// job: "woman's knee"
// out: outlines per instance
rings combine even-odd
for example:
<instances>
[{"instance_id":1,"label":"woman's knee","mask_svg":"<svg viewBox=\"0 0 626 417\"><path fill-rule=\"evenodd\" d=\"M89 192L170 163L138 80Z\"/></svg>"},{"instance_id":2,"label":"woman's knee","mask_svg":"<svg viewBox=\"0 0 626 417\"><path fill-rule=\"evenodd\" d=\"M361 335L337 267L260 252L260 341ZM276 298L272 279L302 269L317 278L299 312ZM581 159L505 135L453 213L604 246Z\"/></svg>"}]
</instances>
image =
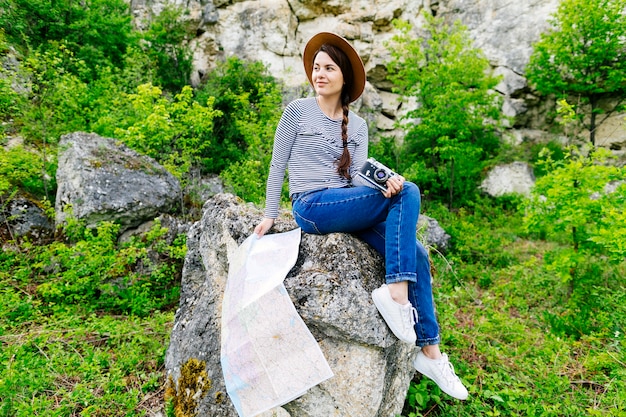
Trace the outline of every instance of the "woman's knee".
<instances>
[{"instance_id":1,"label":"woman's knee","mask_svg":"<svg viewBox=\"0 0 626 417\"><path fill-rule=\"evenodd\" d=\"M417 193L419 196L420 192L420 191L418 187L415 183L409 181L405 181L403 185L403 189L405 189L410 193Z\"/></svg>"},{"instance_id":2,"label":"woman's knee","mask_svg":"<svg viewBox=\"0 0 626 417\"><path fill-rule=\"evenodd\" d=\"M420 192L419 187L415 184L411 182L407 181L405 181L403 185L403 188L402 193L407 197L405 198L410 198L416 200L417 203L420 204L421 200Z\"/></svg>"}]
</instances>

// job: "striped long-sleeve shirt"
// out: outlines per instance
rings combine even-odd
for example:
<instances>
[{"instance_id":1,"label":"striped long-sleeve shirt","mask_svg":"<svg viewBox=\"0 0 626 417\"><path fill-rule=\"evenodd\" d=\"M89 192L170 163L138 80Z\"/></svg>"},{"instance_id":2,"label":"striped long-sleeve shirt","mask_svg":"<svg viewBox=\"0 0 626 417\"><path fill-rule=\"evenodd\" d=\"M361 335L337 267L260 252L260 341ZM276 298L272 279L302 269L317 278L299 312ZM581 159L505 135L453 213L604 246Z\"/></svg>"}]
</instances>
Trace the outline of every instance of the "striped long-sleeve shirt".
<instances>
[{"instance_id":1,"label":"striped long-sleeve shirt","mask_svg":"<svg viewBox=\"0 0 626 417\"><path fill-rule=\"evenodd\" d=\"M343 145L341 137L341 119L331 119L321 111L315 98L296 99L288 105L283 113L275 133L272 157L266 190L266 202L265 217L276 218L278 214L281 190L287 168L289 178L289 194L324 188L335 188L347 186L350 182L338 174L336 165L343 151ZM366 160L368 149L368 127L364 119L350 111L348 127L348 149L351 155L350 175L355 175Z\"/></svg>"}]
</instances>

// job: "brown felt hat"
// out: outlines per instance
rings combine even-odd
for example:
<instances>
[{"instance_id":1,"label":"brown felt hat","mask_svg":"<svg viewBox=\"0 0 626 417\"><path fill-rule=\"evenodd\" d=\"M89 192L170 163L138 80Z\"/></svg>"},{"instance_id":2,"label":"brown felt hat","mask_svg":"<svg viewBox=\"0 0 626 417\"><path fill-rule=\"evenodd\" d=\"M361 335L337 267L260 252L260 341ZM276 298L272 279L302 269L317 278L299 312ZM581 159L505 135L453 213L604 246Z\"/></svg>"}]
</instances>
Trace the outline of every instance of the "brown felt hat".
<instances>
[{"instance_id":1,"label":"brown felt hat","mask_svg":"<svg viewBox=\"0 0 626 417\"><path fill-rule=\"evenodd\" d=\"M353 72L353 84L350 93L350 102L356 101L361 95L365 87L366 77L365 69L362 61L359 55L352 45L345 39L333 33L327 32L320 32L312 37L306 44L303 55L303 62L306 74L311 85L313 85L312 78L313 63L315 55L322 45L329 44L338 48L346 54L351 64Z\"/></svg>"}]
</instances>

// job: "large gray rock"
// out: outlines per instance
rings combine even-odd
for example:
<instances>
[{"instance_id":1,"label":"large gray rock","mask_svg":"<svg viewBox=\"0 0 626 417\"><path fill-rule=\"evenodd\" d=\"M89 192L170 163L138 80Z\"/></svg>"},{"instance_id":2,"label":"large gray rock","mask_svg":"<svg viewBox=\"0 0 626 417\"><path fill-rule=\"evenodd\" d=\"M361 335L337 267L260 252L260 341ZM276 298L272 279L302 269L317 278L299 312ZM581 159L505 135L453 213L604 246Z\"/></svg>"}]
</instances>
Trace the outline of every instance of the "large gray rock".
<instances>
[{"instance_id":1,"label":"large gray rock","mask_svg":"<svg viewBox=\"0 0 626 417\"><path fill-rule=\"evenodd\" d=\"M495 197L507 194L520 194L525 196L529 196L535 181L533 170L531 166L524 162L515 162L510 164L496 166L489 172L481 184L481 189L489 195Z\"/></svg>"},{"instance_id":2,"label":"large gray rock","mask_svg":"<svg viewBox=\"0 0 626 417\"><path fill-rule=\"evenodd\" d=\"M285 286L297 310L317 340L334 373L334 377L311 389L301 397L273 411L282 415L295 417L368 416L390 417L401 413L409 383L414 373L411 360L416 348L399 342L390 332L371 301L370 293L384 281L383 259L366 244L347 234L331 234L323 236L303 234L297 262L285 279ZM199 416L236 417L236 412L227 396L220 363L220 330L222 299L228 272L227 252L245 240L263 215L262 211L228 194L218 194L206 202L202 219L193 226L187 236L188 251L183 270L181 297L165 361L168 376L177 384L181 378L181 368L190 358L204 362L211 387L204 397L198 396L197 412ZM282 213L272 232L284 232L297 227L289 213Z\"/></svg>"},{"instance_id":3,"label":"large gray rock","mask_svg":"<svg viewBox=\"0 0 626 417\"><path fill-rule=\"evenodd\" d=\"M72 215L85 221L90 228L102 221L112 221L120 224L123 231L155 218L161 213L172 211L181 200L181 188L178 180L152 159L132 150L120 142L94 134L78 132L62 136L60 141L57 173L56 220L57 224L63 223L68 215L66 207L71 206Z\"/></svg>"}]
</instances>

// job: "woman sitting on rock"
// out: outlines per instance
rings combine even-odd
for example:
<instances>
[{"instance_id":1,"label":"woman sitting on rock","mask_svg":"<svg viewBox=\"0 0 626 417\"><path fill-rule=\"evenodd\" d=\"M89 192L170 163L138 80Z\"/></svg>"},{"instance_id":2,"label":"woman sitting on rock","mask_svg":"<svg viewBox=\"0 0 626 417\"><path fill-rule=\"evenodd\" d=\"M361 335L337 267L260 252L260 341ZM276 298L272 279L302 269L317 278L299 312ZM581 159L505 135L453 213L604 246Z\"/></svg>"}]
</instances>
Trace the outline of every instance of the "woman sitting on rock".
<instances>
[{"instance_id":1,"label":"woman sitting on rock","mask_svg":"<svg viewBox=\"0 0 626 417\"><path fill-rule=\"evenodd\" d=\"M365 120L349 110L349 104L358 99L364 90L366 79L363 63L355 49L343 38L332 33L322 32L312 37L306 45L303 56L305 72L316 93L315 97L294 100L287 106L276 129L269 175L267 182L265 217L253 232L260 238L272 227L278 214L280 197L285 171L288 167L290 196L295 220L304 232L315 234L341 232L354 234L375 248L385 259L386 283L372 292L373 301L392 332L402 341L421 347L414 360L416 370L435 381L442 390L453 397L464 400L469 395L447 358L439 349L440 339L432 293L430 269L427 251L416 238L416 229L420 208L420 191L416 185L407 181L400 175L393 175L386 182L386 190L382 191L365 186L355 186L351 181L366 161L368 152L368 128Z\"/></svg>"}]
</instances>

